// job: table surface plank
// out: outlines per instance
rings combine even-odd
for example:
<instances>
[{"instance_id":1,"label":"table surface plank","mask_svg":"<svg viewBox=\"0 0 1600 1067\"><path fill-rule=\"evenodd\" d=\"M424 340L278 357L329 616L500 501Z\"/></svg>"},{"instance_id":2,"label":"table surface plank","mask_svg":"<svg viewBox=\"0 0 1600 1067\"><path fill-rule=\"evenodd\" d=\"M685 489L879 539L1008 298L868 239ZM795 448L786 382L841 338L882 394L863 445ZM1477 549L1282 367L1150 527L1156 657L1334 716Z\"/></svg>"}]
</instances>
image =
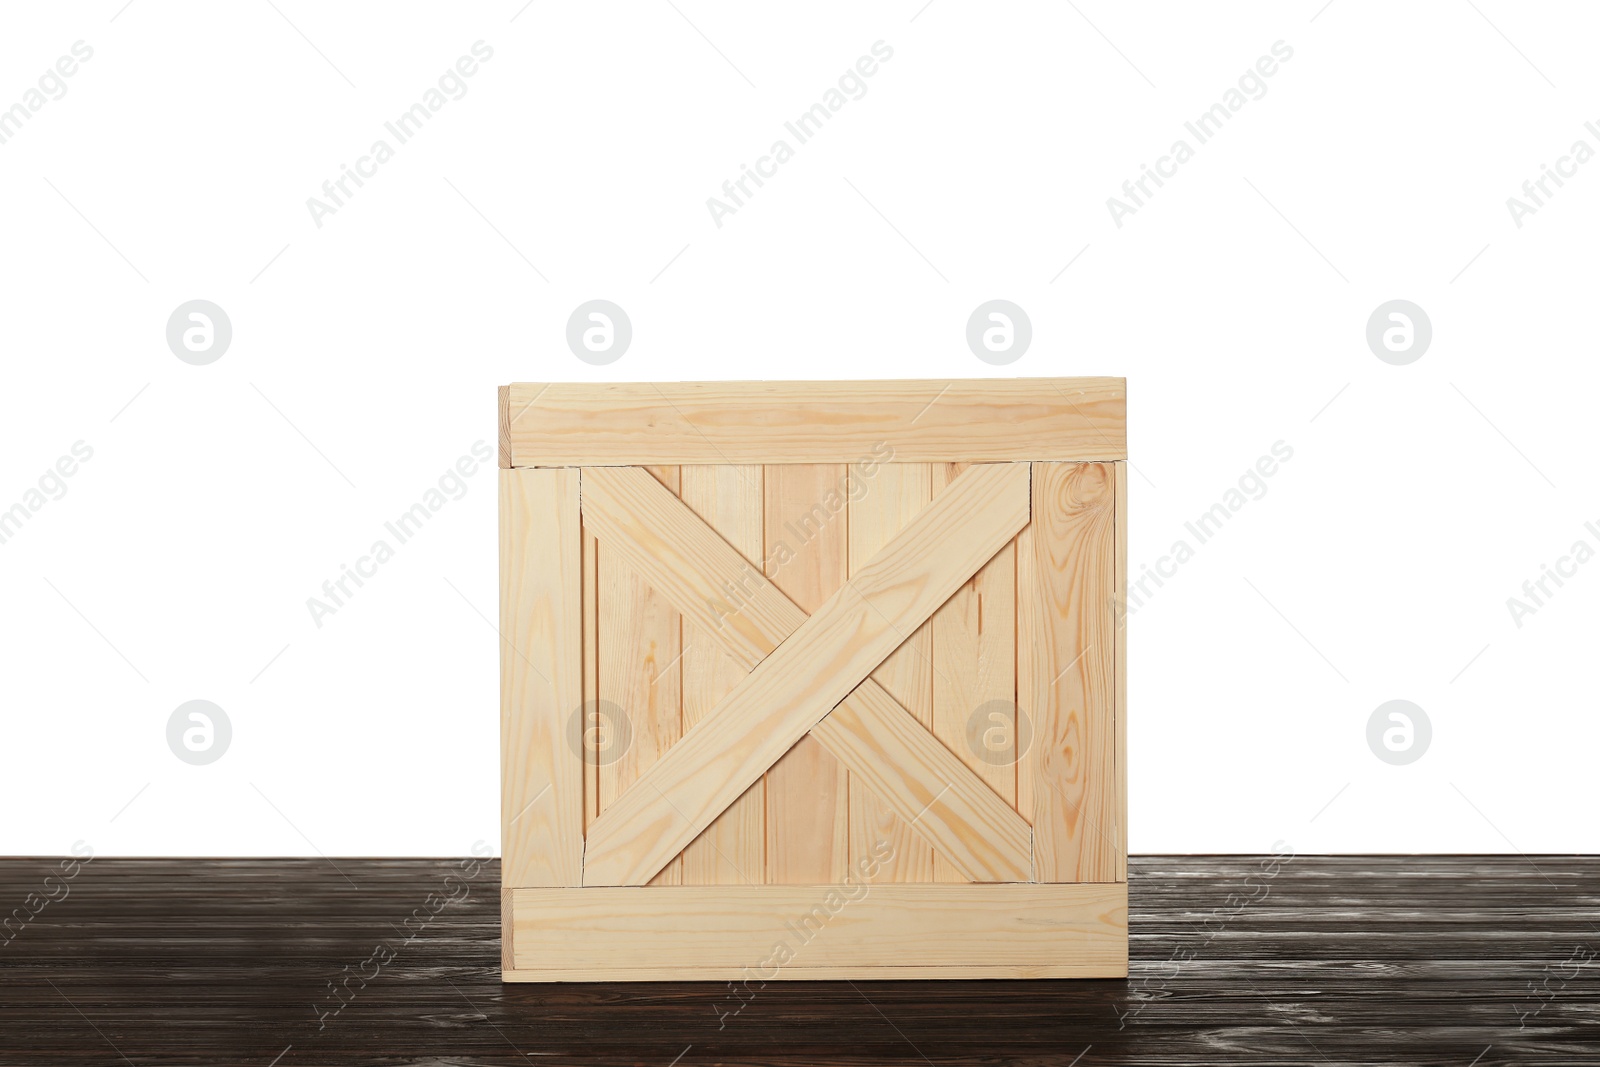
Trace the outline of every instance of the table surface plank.
<instances>
[{"instance_id":1,"label":"table surface plank","mask_svg":"<svg viewBox=\"0 0 1600 1067\"><path fill-rule=\"evenodd\" d=\"M506 1065L515 1063L848 1064L1100 1064L1409 1064L1600 1063L1600 857L1298 857L1268 868L1260 857L1134 857L1130 861L1132 964L1128 981L773 983L739 1001L725 985L504 986L499 982L498 865L489 861L471 878L454 860L95 859L67 883L49 882L54 899L0 936L0 1064ZM0 915L38 905L58 860L0 859Z\"/></svg>"}]
</instances>

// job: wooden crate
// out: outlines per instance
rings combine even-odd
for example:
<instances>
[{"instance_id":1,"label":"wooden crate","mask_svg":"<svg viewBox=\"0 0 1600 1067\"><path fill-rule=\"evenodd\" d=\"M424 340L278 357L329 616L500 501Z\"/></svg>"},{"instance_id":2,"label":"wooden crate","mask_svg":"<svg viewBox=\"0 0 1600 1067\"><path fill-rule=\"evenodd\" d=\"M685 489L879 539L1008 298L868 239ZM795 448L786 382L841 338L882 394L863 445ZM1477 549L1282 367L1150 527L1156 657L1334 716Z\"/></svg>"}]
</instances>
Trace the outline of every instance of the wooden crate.
<instances>
[{"instance_id":1,"label":"wooden crate","mask_svg":"<svg viewBox=\"0 0 1600 1067\"><path fill-rule=\"evenodd\" d=\"M813 978L1104 977L1126 976L1125 644L1117 610L1126 571L1125 382L1119 378L965 381L522 384L501 388L503 975L504 981L717 980L744 983Z\"/></svg>"}]
</instances>

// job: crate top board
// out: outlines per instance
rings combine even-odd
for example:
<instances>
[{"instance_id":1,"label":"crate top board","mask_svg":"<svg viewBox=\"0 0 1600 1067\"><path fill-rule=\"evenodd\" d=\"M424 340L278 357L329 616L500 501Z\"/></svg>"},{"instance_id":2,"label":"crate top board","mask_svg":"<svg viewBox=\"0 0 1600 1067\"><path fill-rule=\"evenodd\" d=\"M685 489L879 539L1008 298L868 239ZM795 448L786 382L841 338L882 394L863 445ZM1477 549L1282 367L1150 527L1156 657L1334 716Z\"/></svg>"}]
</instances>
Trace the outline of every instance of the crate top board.
<instances>
[{"instance_id":1,"label":"crate top board","mask_svg":"<svg viewBox=\"0 0 1600 1067\"><path fill-rule=\"evenodd\" d=\"M1036 379L637 383L517 383L499 389L501 466L524 467L760 463L847 463L881 455L886 444L896 462L1103 461L1126 459L1126 380L1119 377L1034 378Z\"/></svg>"}]
</instances>

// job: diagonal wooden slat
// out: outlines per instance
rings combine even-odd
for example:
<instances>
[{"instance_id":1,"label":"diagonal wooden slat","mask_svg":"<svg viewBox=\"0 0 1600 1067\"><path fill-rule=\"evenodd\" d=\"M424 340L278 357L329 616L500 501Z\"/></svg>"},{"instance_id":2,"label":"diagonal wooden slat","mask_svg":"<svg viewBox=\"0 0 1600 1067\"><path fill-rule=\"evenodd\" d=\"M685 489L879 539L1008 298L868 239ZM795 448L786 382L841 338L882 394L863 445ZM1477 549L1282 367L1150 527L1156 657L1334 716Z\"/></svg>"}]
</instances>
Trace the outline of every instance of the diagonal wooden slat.
<instances>
[{"instance_id":1,"label":"diagonal wooden slat","mask_svg":"<svg viewBox=\"0 0 1600 1067\"><path fill-rule=\"evenodd\" d=\"M668 599L683 616L717 639L748 671L807 620L806 613L779 591L763 574L687 506L640 467L594 467L580 470L581 508L588 527L642 579Z\"/></svg>"},{"instance_id":2,"label":"diagonal wooden slat","mask_svg":"<svg viewBox=\"0 0 1600 1067\"><path fill-rule=\"evenodd\" d=\"M1031 881L1031 828L986 785L949 750L879 685L862 685L813 728L812 733L858 775L872 795L894 812L908 827L928 838L964 877L979 882ZM971 802L974 795L994 797L992 805ZM957 792L957 781L970 783L965 791Z\"/></svg>"},{"instance_id":3,"label":"diagonal wooden slat","mask_svg":"<svg viewBox=\"0 0 1600 1067\"><path fill-rule=\"evenodd\" d=\"M751 635L764 632L776 648L713 710L595 820L588 834L584 875L585 885L638 885L652 877L792 745L820 721L1029 520L1029 471L1023 463L974 465L945 489L917 518L785 640L769 628L797 609L670 494L653 494L636 475L612 468L583 471L585 518L603 540L608 536L647 580L713 633L732 632L728 646L746 645L746 656L761 654ZM737 613L766 621L752 624L723 612L730 594L718 585L728 572L752 571L737 589ZM939 822L947 812L937 804L919 822L930 839L959 829ZM968 770L956 799L971 795L1004 804ZM630 520L607 505L626 503L669 512ZM687 561L710 562L709 575ZM654 532L671 528L675 542Z\"/></svg>"},{"instance_id":4,"label":"diagonal wooden slat","mask_svg":"<svg viewBox=\"0 0 1600 1067\"><path fill-rule=\"evenodd\" d=\"M955 757L876 681L868 678L811 732L832 754L870 783L875 795L926 839L969 880L989 881L1031 880L1031 833L1028 823L982 779ZM654 588L677 590L674 606L749 670L806 620L805 613L751 568L745 558L648 474L637 468L592 468L581 474L584 518L607 546ZM748 629L719 624L719 613L732 609L728 590L737 588L750 604ZM663 553L655 531L670 530L672 551Z\"/></svg>"}]
</instances>

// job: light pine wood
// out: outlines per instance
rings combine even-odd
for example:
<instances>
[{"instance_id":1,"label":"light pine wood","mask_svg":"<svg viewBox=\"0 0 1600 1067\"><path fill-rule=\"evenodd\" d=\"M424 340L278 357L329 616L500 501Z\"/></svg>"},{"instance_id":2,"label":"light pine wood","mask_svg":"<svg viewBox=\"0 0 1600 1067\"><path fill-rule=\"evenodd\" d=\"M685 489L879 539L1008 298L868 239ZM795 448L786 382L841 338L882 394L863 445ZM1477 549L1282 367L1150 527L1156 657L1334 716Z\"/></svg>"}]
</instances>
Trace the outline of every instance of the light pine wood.
<instances>
[{"instance_id":1,"label":"light pine wood","mask_svg":"<svg viewBox=\"0 0 1600 1067\"><path fill-rule=\"evenodd\" d=\"M583 687L585 716L590 715L597 706L599 691L599 647L598 544L591 530L583 524L582 535ZM584 822L585 833L599 812L599 771L594 754L586 749L583 754ZM580 471L579 481L581 502L582 476Z\"/></svg>"},{"instance_id":2,"label":"light pine wood","mask_svg":"<svg viewBox=\"0 0 1600 1067\"><path fill-rule=\"evenodd\" d=\"M897 855L902 848L931 848L949 859L959 876L994 881L1030 878L1028 824L980 778L965 767L929 732L927 724L898 703L871 677L856 688L857 708L842 715L850 698L813 729L812 734L860 780L858 794L872 804L878 822L889 823L882 837L893 845L898 859L879 874L882 881L906 880ZM657 588L726 589L742 583L741 595L762 598L782 596L750 575L739 554L705 521L643 471L617 472L606 473L599 481L631 491L595 493L593 472L585 472L585 513L604 533L606 545L635 566L643 581ZM788 610L776 600L765 604L754 631L735 640L709 599L686 594L679 606L688 628L700 624L710 644L723 648L735 664L749 671L762 657L759 651L778 647L804 618L797 605ZM647 530L673 529L676 549L667 554L657 549ZM880 837L864 837L850 845L852 855L864 855ZM690 560L703 571L691 576L673 574L669 568ZM615 511L625 501L643 522ZM839 728L823 729L836 715L842 719ZM990 836L994 842L973 843L973 836ZM918 881L931 881L929 870ZM753 640L759 653L747 650Z\"/></svg>"},{"instance_id":3,"label":"light pine wood","mask_svg":"<svg viewBox=\"0 0 1600 1067\"><path fill-rule=\"evenodd\" d=\"M1027 533L1018 541L1018 703L1033 719L1033 740L1019 767L1019 794L1031 805L1036 873L1041 882L1112 882L1124 878L1125 858L1120 844L1116 760L1116 636L1112 596L1116 582L1115 513L1116 489L1113 464L1033 464L1033 516Z\"/></svg>"},{"instance_id":4,"label":"light pine wood","mask_svg":"<svg viewBox=\"0 0 1600 1067\"><path fill-rule=\"evenodd\" d=\"M864 478L864 471L877 472L876 460L853 469L845 464L775 464L764 468L764 574L805 614L814 613L846 581L848 560L846 500L850 478ZM841 881L850 860L848 845L848 774L842 764L810 735L801 738L765 773L767 882L781 884L827 884Z\"/></svg>"},{"instance_id":5,"label":"light pine wood","mask_svg":"<svg viewBox=\"0 0 1600 1067\"><path fill-rule=\"evenodd\" d=\"M801 980L815 982L872 981L1033 980L1062 979L1127 978L1125 972L1102 972L1098 965L1071 962L1041 965L1010 965L1004 964L903 966L867 964L788 969L774 980ZM707 967L672 969L643 963L632 967L559 971L501 971L502 983L581 983L595 985L613 983L675 980L735 984L746 977L740 969ZM740 1002L733 1000L720 1003L729 1009ZM641 945L641 956L650 953L649 945ZM761 981L752 979L751 989L759 989Z\"/></svg>"},{"instance_id":6,"label":"light pine wood","mask_svg":"<svg viewBox=\"0 0 1600 1067\"><path fill-rule=\"evenodd\" d=\"M807 733L779 758L763 777L767 808L765 834L766 881L775 884L815 884L820 875L839 879L848 863L847 772L843 764L816 738Z\"/></svg>"},{"instance_id":7,"label":"light pine wood","mask_svg":"<svg viewBox=\"0 0 1600 1067\"><path fill-rule=\"evenodd\" d=\"M498 412L498 466L504 470L513 467L509 432L511 415L509 410L510 398L510 386L501 386L497 388Z\"/></svg>"},{"instance_id":8,"label":"light pine wood","mask_svg":"<svg viewBox=\"0 0 1600 1067\"><path fill-rule=\"evenodd\" d=\"M1016 811L1016 760L1016 715L1016 594L1015 543L1006 545L936 613L930 624L933 635L933 734ZM967 880L944 855L934 855L934 881L950 882ZM935 493L966 468L964 464L942 464L934 469ZM997 747L1003 750L983 758Z\"/></svg>"},{"instance_id":9,"label":"light pine wood","mask_svg":"<svg viewBox=\"0 0 1600 1067\"><path fill-rule=\"evenodd\" d=\"M764 783L758 780L687 847L680 856L684 885L759 884L765 880L764 845ZM762 506L762 470L760 466L692 465L681 467L680 497L685 505L747 560L760 560L763 541ZM728 653L716 635L686 616L683 622L682 685L683 721L686 730L699 721L748 673L748 666Z\"/></svg>"},{"instance_id":10,"label":"light pine wood","mask_svg":"<svg viewBox=\"0 0 1600 1067\"><path fill-rule=\"evenodd\" d=\"M601 621L598 689L601 701L621 709L630 723L630 738L616 759L598 752L599 809L600 815L678 741L682 734L681 701L681 620L670 599L655 590L623 558L610 552L611 539L600 540L598 580L599 616ZM638 475L676 493L680 476L676 467L638 469ZM674 885L681 883L681 865L675 857L660 870L651 884Z\"/></svg>"},{"instance_id":11,"label":"light pine wood","mask_svg":"<svg viewBox=\"0 0 1600 1067\"><path fill-rule=\"evenodd\" d=\"M584 469L584 515L604 546L635 573L646 575L651 585L689 617L699 630L714 634L747 668L762 659L807 616L721 535L705 537L706 521L662 491L656 479L638 467Z\"/></svg>"},{"instance_id":12,"label":"light pine wood","mask_svg":"<svg viewBox=\"0 0 1600 1067\"><path fill-rule=\"evenodd\" d=\"M590 831L585 854L585 885L629 885L647 881L828 712L1028 521L1028 465L988 464L971 467L754 670L715 709L649 769L636 784L601 812Z\"/></svg>"},{"instance_id":13,"label":"light pine wood","mask_svg":"<svg viewBox=\"0 0 1600 1067\"><path fill-rule=\"evenodd\" d=\"M807 620L807 616L686 503L637 468L598 468L585 471L584 511L606 548L655 588L707 638L708 646L719 648L741 668L740 680ZM670 538L657 537L655 529L671 530ZM736 594L727 591L738 585Z\"/></svg>"},{"instance_id":14,"label":"light pine wood","mask_svg":"<svg viewBox=\"0 0 1600 1067\"><path fill-rule=\"evenodd\" d=\"M1127 704L1128 656L1126 619L1122 613L1126 604L1128 565L1128 515L1129 465L1125 460L1113 464L1116 489L1115 507L1116 541L1116 575L1113 593L1115 604L1121 607L1115 612L1116 646L1115 676L1116 680L1116 784L1113 798L1116 829L1113 835L1118 849L1117 880L1127 881L1127 815L1128 809L1127 756Z\"/></svg>"},{"instance_id":15,"label":"light pine wood","mask_svg":"<svg viewBox=\"0 0 1600 1067\"><path fill-rule=\"evenodd\" d=\"M1015 769L1017 811L1032 824L1034 817L1034 799L1037 785L1032 745L1037 743L1035 676L1047 668L1042 665L1035 669L1033 662L1036 634L1042 622L1034 617L1038 598L1028 590L1037 579L1035 556L1036 526L1030 521L1013 542L1016 571L1015 639L1015 716L1027 721L1029 737L1027 749L1019 751ZM1036 864L1036 875L1046 879L1045 871Z\"/></svg>"},{"instance_id":16,"label":"light pine wood","mask_svg":"<svg viewBox=\"0 0 1600 1067\"><path fill-rule=\"evenodd\" d=\"M852 574L874 557L931 502L933 495L933 465L921 463L894 463L883 466L872 479L862 481L863 490L849 501L849 552ZM883 838L894 845L894 859L879 877L884 881L921 883L934 880L934 850L922 835L877 797L853 769L849 778L849 849L852 856L864 855L874 842ZM932 624L925 624L909 634L872 674L872 679L929 730L933 724ZM828 736L819 734L826 745Z\"/></svg>"},{"instance_id":17,"label":"light pine wood","mask_svg":"<svg viewBox=\"0 0 1600 1067\"><path fill-rule=\"evenodd\" d=\"M502 582L502 666L503 974L506 981L728 980L1091 976L1126 974L1127 634L1116 600L1128 582L1125 384L1120 378L983 381L513 385L499 389ZM841 935L812 939L774 975L753 976L776 939L755 929L799 894L828 893L872 860L867 896L816 912ZM1070 907L1107 892L1123 911L1055 942L1077 919L1041 916L1030 897L986 893L1011 889L1066 891ZM619 759L574 742L598 708L626 714L632 736ZM549 660L544 701L530 688L540 656Z\"/></svg>"},{"instance_id":18,"label":"light pine wood","mask_svg":"<svg viewBox=\"0 0 1600 1067\"><path fill-rule=\"evenodd\" d=\"M779 591L780 583L819 606L843 584L845 570L843 498L829 513L826 494L839 492L846 476L845 467L772 467L763 473L766 561L774 576L771 580L749 559L762 560L763 552L742 553L720 537L704 537L704 522L689 509L679 509L638 467L590 467L584 471L584 506L591 527L605 537L611 551L642 573L684 613L691 631L707 635L748 671L804 622L807 613ZM771 771L765 784L765 880L810 883L841 877L846 858L845 772L821 745L803 737ZM710 709L697 709L694 722Z\"/></svg>"},{"instance_id":19,"label":"light pine wood","mask_svg":"<svg viewBox=\"0 0 1600 1067\"><path fill-rule=\"evenodd\" d=\"M529 889L513 891L514 969L502 976L509 981L703 980L750 982L752 992L764 981L792 979L892 978L1125 977L1127 973L1127 885L1000 884L992 885L885 884L859 878L843 885L806 886Z\"/></svg>"},{"instance_id":20,"label":"light pine wood","mask_svg":"<svg viewBox=\"0 0 1600 1067\"><path fill-rule=\"evenodd\" d=\"M503 470L500 475L502 845L504 886L579 886L583 852L582 757L570 743L568 725L583 697L581 641L581 547L579 519L578 472L570 470Z\"/></svg>"},{"instance_id":21,"label":"light pine wood","mask_svg":"<svg viewBox=\"0 0 1600 1067\"><path fill-rule=\"evenodd\" d=\"M852 851L866 856L879 841L890 841L898 854L900 840L918 849L921 882L933 881L931 840L961 878L972 882L1031 881L1031 831L1027 823L964 765L881 687L862 685L813 728L813 734L850 767L851 780L884 816L893 817L895 838L886 835L865 841L852 840ZM894 862L885 862L880 878L886 881L909 881L897 854ZM921 851L929 850L929 862L922 864Z\"/></svg>"},{"instance_id":22,"label":"light pine wood","mask_svg":"<svg viewBox=\"0 0 1600 1067\"><path fill-rule=\"evenodd\" d=\"M866 456L898 462L985 462L1042 460L1116 460L1125 458L1125 380L1118 378L1055 378L1049 379L687 383L520 383L509 386L507 437L514 466L576 466L660 464L855 463Z\"/></svg>"}]
</instances>

